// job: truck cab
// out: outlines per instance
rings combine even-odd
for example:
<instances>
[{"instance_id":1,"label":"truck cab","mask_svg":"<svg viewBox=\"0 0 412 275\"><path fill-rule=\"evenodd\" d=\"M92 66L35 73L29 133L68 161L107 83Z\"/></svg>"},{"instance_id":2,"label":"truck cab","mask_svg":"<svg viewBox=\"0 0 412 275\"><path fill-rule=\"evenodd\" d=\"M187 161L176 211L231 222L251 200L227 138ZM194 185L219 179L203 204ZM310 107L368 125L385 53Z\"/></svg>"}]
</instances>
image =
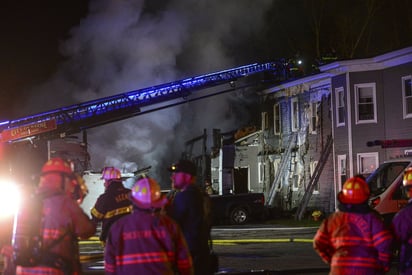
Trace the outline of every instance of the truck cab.
<instances>
[{"instance_id":1,"label":"truck cab","mask_svg":"<svg viewBox=\"0 0 412 275\"><path fill-rule=\"evenodd\" d=\"M385 222L390 222L396 213L407 204L408 199L402 187L403 173L406 168L412 166L412 157L404 157L402 158L398 158L386 161L379 166L372 174L368 176L366 180L371 190L371 194L369 202L371 207L372 207L384 217Z\"/></svg>"}]
</instances>

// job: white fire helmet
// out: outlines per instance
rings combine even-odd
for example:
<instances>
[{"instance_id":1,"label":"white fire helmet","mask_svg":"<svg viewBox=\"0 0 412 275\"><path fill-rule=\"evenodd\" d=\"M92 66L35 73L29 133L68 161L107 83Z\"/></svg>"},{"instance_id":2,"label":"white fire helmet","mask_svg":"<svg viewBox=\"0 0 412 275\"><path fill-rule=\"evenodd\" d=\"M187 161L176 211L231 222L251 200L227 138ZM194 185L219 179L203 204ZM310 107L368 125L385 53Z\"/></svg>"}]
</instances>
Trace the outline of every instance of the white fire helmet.
<instances>
[{"instance_id":1,"label":"white fire helmet","mask_svg":"<svg viewBox=\"0 0 412 275\"><path fill-rule=\"evenodd\" d=\"M141 178L131 187L131 198L135 205L140 208L144 209L155 208L160 208L164 206L168 201L166 196L162 195L160 187L158 183L154 179L150 178Z\"/></svg>"},{"instance_id":2,"label":"white fire helmet","mask_svg":"<svg viewBox=\"0 0 412 275\"><path fill-rule=\"evenodd\" d=\"M105 167L102 172L102 176L101 179L105 179L103 180L107 181L116 179L119 180L121 179L121 174L120 170L117 169L113 167Z\"/></svg>"}]
</instances>

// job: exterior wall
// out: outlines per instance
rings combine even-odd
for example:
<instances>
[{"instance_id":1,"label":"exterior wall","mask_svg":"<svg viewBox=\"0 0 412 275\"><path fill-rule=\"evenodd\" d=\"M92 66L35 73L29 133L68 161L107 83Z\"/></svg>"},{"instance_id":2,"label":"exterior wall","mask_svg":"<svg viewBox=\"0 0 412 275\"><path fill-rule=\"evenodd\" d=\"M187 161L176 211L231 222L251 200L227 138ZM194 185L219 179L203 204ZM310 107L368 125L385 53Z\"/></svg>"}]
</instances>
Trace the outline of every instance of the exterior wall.
<instances>
[{"instance_id":1,"label":"exterior wall","mask_svg":"<svg viewBox=\"0 0 412 275\"><path fill-rule=\"evenodd\" d=\"M252 137L245 140L240 144L236 146L235 161L234 165L235 169L247 169L247 175L248 179L247 180L248 184L247 188L248 192L252 192L254 193L259 192L263 192L263 188L259 181L259 172L258 162L256 161L259 150L259 148L255 141L255 140L259 135L255 133Z\"/></svg>"},{"instance_id":2,"label":"exterior wall","mask_svg":"<svg viewBox=\"0 0 412 275\"><path fill-rule=\"evenodd\" d=\"M383 124L387 126L384 129L384 135L382 139L412 139L412 118L403 118L402 99L402 77L412 75L412 61L410 63L387 69L383 73L383 88L385 92L383 100L384 110ZM380 156L380 162L384 161L384 160L404 155L406 150L412 150L412 147L403 147L399 148L382 149L382 153Z\"/></svg>"},{"instance_id":3,"label":"exterior wall","mask_svg":"<svg viewBox=\"0 0 412 275\"><path fill-rule=\"evenodd\" d=\"M268 112L273 119L273 105L280 104L281 109L281 135L274 135L273 122L264 133L265 152L270 152L270 156L265 164L265 168L276 166L275 162L280 163L286 159L285 169L279 171L280 167L268 171L270 181L268 191L273 188L277 189L272 205L286 210L294 210L300 205L311 178L314 169L313 162L319 161L325 147L328 136L332 135L330 84L320 86L316 81L303 86L300 83L294 87L280 90L264 99L266 108L262 112ZM334 175L331 155L330 155L318 180L317 185L308 205L308 209L316 208L329 213L334 207L334 189L332 184ZM298 126L295 132L292 128L293 114L292 105L294 101L298 103ZM317 126L313 130L311 121L314 113L317 113ZM283 180L278 181L278 187L274 186L275 180L279 177ZM290 156L286 153L291 150Z\"/></svg>"},{"instance_id":4,"label":"exterior wall","mask_svg":"<svg viewBox=\"0 0 412 275\"><path fill-rule=\"evenodd\" d=\"M335 90L340 87L344 87L346 96L350 95L349 101L345 97L346 103L347 114L345 126L336 127L336 107L332 108L334 121L334 154L336 159L338 155L347 155L348 164L346 173L347 177L357 174L362 174L367 177L376 167L374 166L366 173L358 169L359 165L358 154L369 153L378 153L378 164L388 159L401 156L405 154L405 150L412 149L411 147L393 148L384 149L379 146L368 147L367 142L378 140L403 139L410 139L412 135L408 134L412 131L412 119L404 119L402 105L402 77L409 75L412 70L412 63L401 65L380 70L360 71L343 74L333 77L332 82L332 89ZM377 123L356 124L355 109L355 84L374 83L376 86ZM336 104L336 94L332 92L332 102ZM348 74L348 78L349 86L344 85ZM337 192L341 189L340 184L337 184ZM335 171L337 171L338 162L336 160ZM335 178L338 179L339 175L335 174Z\"/></svg>"},{"instance_id":5,"label":"exterior wall","mask_svg":"<svg viewBox=\"0 0 412 275\"><path fill-rule=\"evenodd\" d=\"M317 92L315 78L307 77L277 86L264 91L266 105L273 105L276 101L282 105L282 132L281 136L276 136L269 130L265 136L265 142L273 147L273 154L271 159L283 159L291 133L290 122L291 107L290 102L294 97L299 99L300 121L295 150L298 162L288 171L283 171L284 179L280 185L281 196L276 197L280 201L274 204L288 210L298 206L310 180L310 163L320 158L322 145L328 134L333 134L333 150L327 161L318 181L318 190L313 192L307 208L316 208L327 213L334 212L336 203L336 195L341 189L342 183L349 177L361 172L366 176L375 169L377 165L385 160L402 155L412 147L396 148L382 148L378 146L368 147L367 142L377 140L400 139L411 139L412 125L412 118L403 118L402 91L402 77L412 75L412 47L373 58L335 62L321 68L321 72L326 74L330 81L329 93L323 93L321 117L323 125L319 126L321 130L315 134L307 133L305 121L307 113L305 108L315 100L313 96ZM373 83L375 86L377 122L356 123L356 116L355 85ZM336 93L340 88L343 92L344 114L345 122L341 125L337 125L337 100ZM359 170L359 154L368 154L377 152L378 158L378 163L364 165L364 171ZM271 109L267 106L265 112Z\"/></svg>"},{"instance_id":6,"label":"exterior wall","mask_svg":"<svg viewBox=\"0 0 412 275\"><path fill-rule=\"evenodd\" d=\"M368 147L367 142L377 140L400 139L412 139L412 118L403 118L402 99L402 77L412 75L412 47L369 59L338 61L321 67L321 73L278 85L262 91L262 125L261 130L246 138L236 141L235 167L248 167L248 190L255 192L264 192L270 206L292 211L301 205L302 199L311 180L315 162L320 160L329 136L333 138L332 152L326 160L306 209L310 210L317 209L329 214L336 210L336 195L341 189L342 183L348 178L359 173L359 154L378 152L378 163L368 167L365 176L373 170L374 166L392 157L403 155L408 148L382 148L378 146ZM375 86L377 121L369 123L356 123L355 84L373 83ZM337 90L343 92L341 113L344 118L344 123L337 125ZM280 104L280 135L274 132L274 104ZM318 122L315 132L310 130L312 116L311 109L316 102ZM293 115L292 102L298 102L297 130L292 129Z\"/></svg>"},{"instance_id":7,"label":"exterior wall","mask_svg":"<svg viewBox=\"0 0 412 275\"><path fill-rule=\"evenodd\" d=\"M356 65L352 63L346 67L346 72L337 74L332 77L332 100L333 106L332 110L334 125L334 148L335 170L335 180L336 192L341 191L341 184L346 178L360 173L367 177L379 164L388 159L404 155L405 150L412 149L407 147L397 148L382 148L378 146L367 147L367 142L378 140L405 139L412 138L409 134L412 129L412 119L404 119L402 105L402 77L410 75L412 70L412 58L407 56L411 53L412 48L408 48L400 51L377 57L372 60L359 60ZM355 84L374 83L376 86L376 99L377 121L372 123L356 124ZM344 88L345 94L346 122L344 126L337 127L336 106L336 95L335 90L341 87ZM377 164L370 167L369 171L360 171L358 154L376 153L378 156ZM338 161L339 155L345 155L347 159L346 167L347 169L345 178L341 178L338 172L340 163ZM388 65L384 65L377 61L385 60ZM395 57L389 61L385 59L391 56Z\"/></svg>"},{"instance_id":8,"label":"exterior wall","mask_svg":"<svg viewBox=\"0 0 412 275\"><path fill-rule=\"evenodd\" d=\"M331 99L330 88L327 89L320 92L320 106L319 115L320 119L318 129L316 133L311 135L311 139L309 141L309 150L306 158L308 163L312 160L319 160L327 141L328 136L332 134ZM318 192L315 191L308 206L309 208L318 209L325 213L329 213L335 211L335 190L333 184L334 177L333 156L332 151L328 157L318 181ZM309 182L311 174L307 174L310 176L306 178L305 182Z\"/></svg>"},{"instance_id":9,"label":"exterior wall","mask_svg":"<svg viewBox=\"0 0 412 275\"><path fill-rule=\"evenodd\" d=\"M349 143L349 116L348 118L349 113L347 107L350 103L348 105L348 98L349 88L347 84L347 74L343 73L332 78L331 83L332 83L331 102L331 109L333 125L333 160L335 164L334 171L334 180L335 194L340 191L344 181L345 181L350 173L350 166L347 160L349 159L349 149L348 151ZM338 125L337 108L337 91L343 89L343 100L345 108L344 123ZM338 166L340 165L339 160L339 156L346 156L346 162L345 169L342 169L343 176L337 173L339 172Z\"/></svg>"},{"instance_id":10,"label":"exterior wall","mask_svg":"<svg viewBox=\"0 0 412 275\"><path fill-rule=\"evenodd\" d=\"M350 98L352 110L351 113L350 124L352 128L352 162L355 164L353 168L353 174L363 174L366 176L373 172L377 167L370 167L367 171L368 174L358 170L358 154L375 151L379 148L371 148L366 146L367 142L383 138L384 128L384 105L383 96L384 92L383 88L382 71L368 71L366 72L355 72L349 74L350 82ZM355 89L355 84L363 84L365 83L371 83L376 84L377 122L358 124L356 122L356 116Z\"/></svg>"}]
</instances>

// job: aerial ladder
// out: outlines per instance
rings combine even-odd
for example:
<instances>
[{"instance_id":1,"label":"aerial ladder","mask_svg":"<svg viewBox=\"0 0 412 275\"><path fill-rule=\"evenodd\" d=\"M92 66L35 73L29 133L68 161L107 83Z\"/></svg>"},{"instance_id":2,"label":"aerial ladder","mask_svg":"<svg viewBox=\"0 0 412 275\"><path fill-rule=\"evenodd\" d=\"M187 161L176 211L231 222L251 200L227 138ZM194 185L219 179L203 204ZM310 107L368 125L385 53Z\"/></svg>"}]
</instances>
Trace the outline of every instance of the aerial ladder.
<instances>
[{"instance_id":1,"label":"aerial ladder","mask_svg":"<svg viewBox=\"0 0 412 275\"><path fill-rule=\"evenodd\" d=\"M165 108L171 107L191 101L258 84L252 83L247 77L261 73L275 72L275 63L269 63L257 63L238 67L213 73L188 78L168 83L136 90L85 102L40 113L13 120L0 122L0 142L11 143L28 140L45 139L49 140L66 137L73 134L79 133L84 130Z\"/></svg>"}]
</instances>

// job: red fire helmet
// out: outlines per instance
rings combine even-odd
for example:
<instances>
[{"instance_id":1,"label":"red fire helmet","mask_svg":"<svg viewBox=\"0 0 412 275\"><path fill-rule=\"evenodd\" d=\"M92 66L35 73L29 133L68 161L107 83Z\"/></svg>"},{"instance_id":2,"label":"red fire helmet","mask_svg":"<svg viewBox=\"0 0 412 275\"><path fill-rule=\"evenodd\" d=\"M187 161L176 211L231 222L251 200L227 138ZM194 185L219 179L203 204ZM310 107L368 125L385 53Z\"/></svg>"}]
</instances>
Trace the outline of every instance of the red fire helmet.
<instances>
[{"instance_id":1,"label":"red fire helmet","mask_svg":"<svg viewBox=\"0 0 412 275\"><path fill-rule=\"evenodd\" d=\"M341 203L346 204L361 204L365 202L366 202L370 195L370 190L368 185L365 180L361 177L356 176L351 178L350 178L345 182L343 186L342 191L340 191L338 195L338 199Z\"/></svg>"}]
</instances>

